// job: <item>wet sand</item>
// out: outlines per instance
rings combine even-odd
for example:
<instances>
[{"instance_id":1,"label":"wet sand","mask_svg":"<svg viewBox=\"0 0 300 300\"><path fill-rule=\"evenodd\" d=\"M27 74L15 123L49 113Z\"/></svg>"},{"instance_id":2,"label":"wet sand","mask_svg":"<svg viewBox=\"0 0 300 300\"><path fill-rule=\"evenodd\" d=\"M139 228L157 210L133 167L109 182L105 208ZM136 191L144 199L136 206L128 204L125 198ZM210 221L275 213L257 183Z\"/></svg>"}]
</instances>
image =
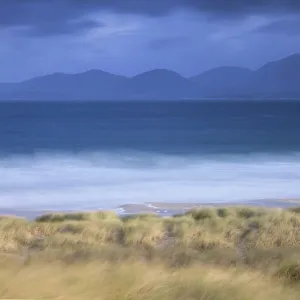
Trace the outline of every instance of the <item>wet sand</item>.
<instances>
[{"instance_id":1,"label":"wet sand","mask_svg":"<svg viewBox=\"0 0 300 300\"><path fill-rule=\"evenodd\" d=\"M168 216L185 213L186 211L197 208L208 207L217 207L240 206L247 206L277 208L286 208L291 207L300 206L300 199L277 199L273 200L258 200L239 202L206 203L176 203L154 202L142 204L128 204L122 205L112 210L117 212L120 216L135 214L157 214L163 216ZM32 220L41 215L49 213L62 212L77 212L74 210L57 211L51 210L21 210L4 208L0 208L0 216L14 216L26 218Z\"/></svg>"},{"instance_id":2,"label":"wet sand","mask_svg":"<svg viewBox=\"0 0 300 300\"><path fill-rule=\"evenodd\" d=\"M208 203L176 203L154 202L142 204L133 204L121 205L119 208L122 212L130 214L147 213L153 213L163 215L171 215L183 213L189 210L197 208L208 207L217 207L240 206L246 206L269 207L274 207L283 208L292 207L300 205L300 199L279 199L275 200L260 200L237 202Z\"/></svg>"}]
</instances>

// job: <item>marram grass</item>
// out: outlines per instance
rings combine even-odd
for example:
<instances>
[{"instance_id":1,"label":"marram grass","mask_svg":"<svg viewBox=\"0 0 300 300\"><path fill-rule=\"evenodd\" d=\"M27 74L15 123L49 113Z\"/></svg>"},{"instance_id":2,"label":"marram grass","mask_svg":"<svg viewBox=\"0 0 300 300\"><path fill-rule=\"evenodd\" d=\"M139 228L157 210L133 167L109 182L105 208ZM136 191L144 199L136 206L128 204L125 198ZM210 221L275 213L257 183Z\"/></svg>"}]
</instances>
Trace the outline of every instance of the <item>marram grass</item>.
<instances>
[{"instance_id":1,"label":"marram grass","mask_svg":"<svg viewBox=\"0 0 300 300\"><path fill-rule=\"evenodd\" d=\"M183 215L165 218L152 215L144 215L121 218L111 212L98 212L66 214L48 214L31 221L20 218L0 217L0 299L113 299L162 299L239 300L300 299L300 209L270 209L243 207L230 207L228 208L208 208L191 211Z\"/></svg>"}]
</instances>

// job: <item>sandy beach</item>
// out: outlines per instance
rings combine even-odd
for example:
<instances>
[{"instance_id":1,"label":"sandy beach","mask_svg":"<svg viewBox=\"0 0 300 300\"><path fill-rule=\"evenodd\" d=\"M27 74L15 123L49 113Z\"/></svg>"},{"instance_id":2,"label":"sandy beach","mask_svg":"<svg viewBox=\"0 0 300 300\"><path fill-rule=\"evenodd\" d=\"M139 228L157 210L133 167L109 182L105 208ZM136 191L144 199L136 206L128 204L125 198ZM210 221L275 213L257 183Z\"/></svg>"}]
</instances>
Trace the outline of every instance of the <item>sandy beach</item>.
<instances>
[{"instance_id":1,"label":"sandy beach","mask_svg":"<svg viewBox=\"0 0 300 300\"><path fill-rule=\"evenodd\" d=\"M250 206L262 207L283 208L294 207L300 205L300 199L280 199L270 200L264 199L266 200L257 200L249 201L233 202L211 203L187 203L183 202L179 203L155 202L140 204L125 204L110 210L116 211L119 215L144 214L157 214L163 216L170 216L184 213L190 210L203 207L215 207ZM32 220L41 215L49 213L60 212L66 212L66 210L57 211L55 210L21 210L6 208L0 208L0 216L16 216L21 217ZM68 212L76 212L76 210L68 210Z\"/></svg>"},{"instance_id":2,"label":"sandy beach","mask_svg":"<svg viewBox=\"0 0 300 300\"><path fill-rule=\"evenodd\" d=\"M257 200L249 201L233 202L211 203L174 203L158 202L154 202L142 204L130 204L122 205L118 208L124 213L134 214L143 213L154 213L162 215L171 215L183 213L189 210L204 207L217 207L240 206L250 206L269 207L273 207L283 208L296 206L300 205L300 199L279 199L275 200Z\"/></svg>"}]
</instances>

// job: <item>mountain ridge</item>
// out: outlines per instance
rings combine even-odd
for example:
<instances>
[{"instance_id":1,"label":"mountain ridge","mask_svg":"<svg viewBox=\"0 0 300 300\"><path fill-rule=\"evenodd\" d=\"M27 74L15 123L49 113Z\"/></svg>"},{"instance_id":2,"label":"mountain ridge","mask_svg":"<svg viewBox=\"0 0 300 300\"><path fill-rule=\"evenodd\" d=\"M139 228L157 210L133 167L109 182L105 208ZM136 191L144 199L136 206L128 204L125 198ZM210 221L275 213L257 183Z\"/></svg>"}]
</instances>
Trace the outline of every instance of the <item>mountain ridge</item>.
<instances>
[{"instance_id":1,"label":"mountain ridge","mask_svg":"<svg viewBox=\"0 0 300 300\"><path fill-rule=\"evenodd\" d=\"M166 69L154 69L129 77L118 75L97 69L92 69L79 73L71 74L60 72L36 77L16 83L0 83L0 100L18 99L23 100L118 100L135 99L139 100L150 99L191 99L233 97L272 97L276 98L285 97L300 97L300 54L296 53L276 61L270 62L255 70L234 66L222 66L208 70L198 75L187 78L172 70Z\"/></svg>"}]
</instances>

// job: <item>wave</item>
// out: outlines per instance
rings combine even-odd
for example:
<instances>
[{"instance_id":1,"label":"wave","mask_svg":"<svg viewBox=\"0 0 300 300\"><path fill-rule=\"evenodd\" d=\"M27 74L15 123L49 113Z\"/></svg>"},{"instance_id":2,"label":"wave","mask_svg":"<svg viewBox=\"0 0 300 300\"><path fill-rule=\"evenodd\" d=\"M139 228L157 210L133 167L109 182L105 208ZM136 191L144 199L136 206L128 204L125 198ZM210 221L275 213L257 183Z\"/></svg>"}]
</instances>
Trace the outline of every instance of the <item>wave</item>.
<instances>
[{"instance_id":1,"label":"wave","mask_svg":"<svg viewBox=\"0 0 300 300\"><path fill-rule=\"evenodd\" d=\"M123 204L131 204L162 202L212 203L217 202L245 201L261 199L300 198L300 155L296 153L283 155L270 155L200 156L177 156L139 153L135 152L109 153L101 152L87 153L41 153L33 155L4 157L0 158L0 207L5 208L39 210L43 209L60 210L114 209Z\"/></svg>"}]
</instances>

